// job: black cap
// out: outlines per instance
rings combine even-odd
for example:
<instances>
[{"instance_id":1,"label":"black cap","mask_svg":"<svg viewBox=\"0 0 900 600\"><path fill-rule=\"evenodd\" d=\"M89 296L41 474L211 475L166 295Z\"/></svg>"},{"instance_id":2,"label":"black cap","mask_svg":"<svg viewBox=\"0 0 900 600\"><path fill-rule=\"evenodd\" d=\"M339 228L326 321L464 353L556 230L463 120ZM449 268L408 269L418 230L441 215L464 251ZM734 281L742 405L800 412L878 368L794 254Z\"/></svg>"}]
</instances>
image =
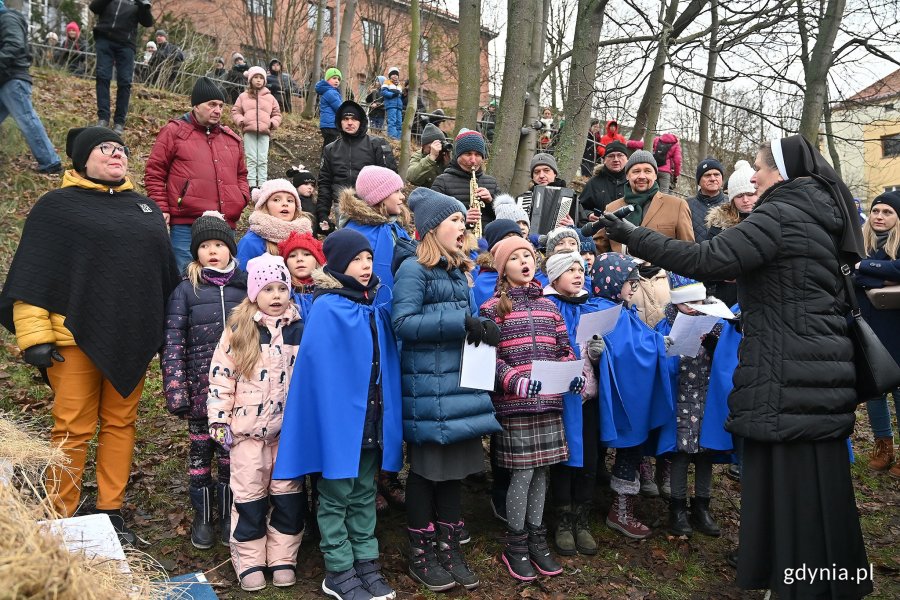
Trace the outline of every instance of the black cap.
<instances>
[{"instance_id":1,"label":"black cap","mask_svg":"<svg viewBox=\"0 0 900 600\"><path fill-rule=\"evenodd\" d=\"M217 100L225 102L225 97L223 91L217 84L207 77L199 77L195 83L191 95L191 106L197 106L213 100Z\"/></svg>"},{"instance_id":2,"label":"black cap","mask_svg":"<svg viewBox=\"0 0 900 600\"><path fill-rule=\"evenodd\" d=\"M616 140L606 145L605 150L605 154L608 154L618 152L623 154L628 155L627 146L620 141Z\"/></svg>"},{"instance_id":3,"label":"black cap","mask_svg":"<svg viewBox=\"0 0 900 600\"><path fill-rule=\"evenodd\" d=\"M124 140L110 128L94 126L93 127L73 128L68 131L66 143L66 153L72 160L74 170L80 173L84 172L87 160L93 148L104 142L114 142L125 147Z\"/></svg>"},{"instance_id":4,"label":"black cap","mask_svg":"<svg viewBox=\"0 0 900 600\"><path fill-rule=\"evenodd\" d=\"M216 214L209 214L205 213L196 219L191 227L191 239L190 250L193 257L196 260L198 256L198 248L203 242L211 240L219 240L225 243L228 247L232 257L235 257L237 251L234 236L234 232L223 218Z\"/></svg>"},{"instance_id":5,"label":"black cap","mask_svg":"<svg viewBox=\"0 0 900 600\"><path fill-rule=\"evenodd\" d=\"M323 250L329 269L338 273L344 273L351 262L357 255L364 251L373 252L368 240L363 234L351 229L340 229L328 236L323 244Z\"/></svg>"}]
</instances>

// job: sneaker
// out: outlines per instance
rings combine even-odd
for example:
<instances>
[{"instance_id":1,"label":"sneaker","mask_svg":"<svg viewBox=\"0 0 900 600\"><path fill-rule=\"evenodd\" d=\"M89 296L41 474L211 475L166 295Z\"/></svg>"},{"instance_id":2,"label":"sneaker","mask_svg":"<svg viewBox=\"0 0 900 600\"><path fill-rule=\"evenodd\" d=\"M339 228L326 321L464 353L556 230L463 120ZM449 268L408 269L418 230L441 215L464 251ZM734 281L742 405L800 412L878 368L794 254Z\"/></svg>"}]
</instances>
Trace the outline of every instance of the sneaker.
<instances>
[{"instance_id":1,"label":"sneaker","mask_svg":"<svg viewBox=\"0 0 900 600\"><path fill-rule=\"evenodd\" d=\"M346 571L338 572L326 571L326 575L322 583L321 588L323 592L332 597L342 600L373 600L373 596L365 587L362 580L358 577L355 569L352 567Z\"/></svg>"},{"instance_id":2,"label":"sneaker","mask_svg":"<svg viewBox=\"0 0 900 600\"><path fill-rule=\"evenodd\" d=\"M396 597L396 593L388 584L382 573L380 564L375 560L369 560L367 561L355 561L354 566L357 576L362 580L364 588L373 596L374 600L392 600Z\"/></svg>"},{"instance_id":3,"label":"sneaker","mask_svg":"<svg viewBox=\"0 0 900 600\"><path fill-rule=\"evenodd\" d=\"M645 539L651 535L651 530L645 525L639 521L634 516L634 506L635 496L628 494L616 494L606 519L606 525L615 530L632 539Z\"/></svg>"},{"instance_id":4,"label":"sneaker","mask_svg":"<svg viewBox=\"0 0 900 600\"><path fill-rule=\"evenodd\" d=\"M272 582L275 587L288 587L293 586L296 582L296 576L293 568L283 568L272 571L273 578Z\"/></svg>"},{"instance_id":5,"label":"sneaker","mask_svg":"<svg viewBox=\"0 0 900 600\"><path fill-rule=\"evenodd\" d=\"M106 510L98 509L97 512L108 515L113 526L116 531L121 542L130 545L135 545L137 541L137 537L125 524L125 522L120 510Z\"/></svg>"},{"instance_id":6,"label":"sneaker","mask_svg":"<svg viewBox=\"0 0 900 600\"><path fill-rule=\"evenodd\" d=\"M261 569L247 574L240 578L240 585L243 590L250 592L262 590L266 587L266 581L264 573Z\"/></svg>"},{"instance_id":7,"label":"sneaker","mask_svg":"<svg viewBox=\"0 0 900 600\"><path fill-rule=\"evenodd\" d=\"M645 457L640 464L639 470L640 488L640 495L647 497L658 497L660 493L659 489L653 477L653 471L649 459Z\"/></svg>"}]
</instances>

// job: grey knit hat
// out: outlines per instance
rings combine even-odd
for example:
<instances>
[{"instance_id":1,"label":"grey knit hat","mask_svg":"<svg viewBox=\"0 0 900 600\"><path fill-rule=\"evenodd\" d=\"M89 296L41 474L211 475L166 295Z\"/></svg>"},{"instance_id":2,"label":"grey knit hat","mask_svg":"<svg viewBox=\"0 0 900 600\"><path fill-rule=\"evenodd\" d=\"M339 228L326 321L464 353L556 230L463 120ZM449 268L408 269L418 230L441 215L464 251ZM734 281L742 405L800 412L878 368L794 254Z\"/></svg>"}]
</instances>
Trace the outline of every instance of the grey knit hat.
<instances>
[{"instance_id":1,"label":"grey knit hat","mask_svg":"<svg viewBox=\"0 0 900 600\"><path fill-rule=\"evenodd\" d=\"M547 153L539 153L534 155L530 163L530 173L533 174L535 167L542 165L550 167L554 172L554 173L558 175L559 171L557 163L554 157Z\"/></svg>"},{"instance_id":2,"label":"grey knit hat","mask_svg":"<svg viewBox=\"0 0 900 600\"><path fill-rule=\"evenodd\" d=\"M548 255L553 253L553 250L560 241L566 237L570 237L575 240L579 247L581 241L579 236L577 230L571 227L558 227L555 229L550 231L546 236L546 251Z\"/></svg>"},{"instance_id":3,"label":"grey knit hat","mask_svg":"<svg viewBox=\"0 0 900 600\"><path fill-rule=\"evenodd\" d=\"M446 141L446 136L437 126L431 123L427 123L422 131L421 144L423 146L427 146L436 141Z\"/></svg>"},{"instance_id":4,"label":"grey knit hat","mask_svg":"<svg viewBox=\"0 0 900 600\"><path fill-rule=\"evenodd\" d=\"M530 220L528 215L524 209L517 205L514 199L509 194L501 194L493 201L492 205L497 219L508 219L516 222L523 221L530 226Z\"/></svg>"},{"instance_id":5,"label":"grey knit hat","mask_svg":"<svg viewBox=\"0 0 900 600\"><path fill-rule=\"evenodd\" d=\"M464 205L456 199L424 187L418 187L410 195L408 201L410 208L414 214L415 226L421 238L453 214L459 212L465 215L466 209Z\"/></svg>"},{"instance_id":6,"label":"grey knit hat","mask_svg":"<svg viewBox=\"0 0 900 600\"><path fill-rule=\"evenodd\" d=\"M625 165L624 172L627 174L632 167L638 164L649 164L653 167L655 172L658 172L658 165L651 152L644 150L636 150L629 158Z\"/></svg>"}]
</instances>

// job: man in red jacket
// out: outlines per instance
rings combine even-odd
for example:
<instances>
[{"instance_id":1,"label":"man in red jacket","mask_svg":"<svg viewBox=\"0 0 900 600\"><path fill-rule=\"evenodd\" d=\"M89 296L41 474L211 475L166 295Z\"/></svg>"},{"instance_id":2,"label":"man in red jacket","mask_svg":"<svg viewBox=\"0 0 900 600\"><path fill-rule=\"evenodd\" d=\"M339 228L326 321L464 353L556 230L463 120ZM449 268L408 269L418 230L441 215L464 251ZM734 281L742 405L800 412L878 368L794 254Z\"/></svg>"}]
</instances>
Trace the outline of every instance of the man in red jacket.
<instances>
[{"instance_id":1,"label":"man in red jacket","mask_svg":"<svg viewBox=\"0 0 900 600\"><path fill-rule=\"evenodd\" d=\"M250 198L245 160L241 138L228 127L220 123L225 99L222 90L210 79L201 76L196 82L191 95L192 110L181 117L170 121L160 131L146 164L145 186L149 196L159 205L170 228L170 234L179 269L183 270L192 259L190 251L190 230L194 220L210 209L223 214L233 230Z\"/></svg>"}]
</instances>

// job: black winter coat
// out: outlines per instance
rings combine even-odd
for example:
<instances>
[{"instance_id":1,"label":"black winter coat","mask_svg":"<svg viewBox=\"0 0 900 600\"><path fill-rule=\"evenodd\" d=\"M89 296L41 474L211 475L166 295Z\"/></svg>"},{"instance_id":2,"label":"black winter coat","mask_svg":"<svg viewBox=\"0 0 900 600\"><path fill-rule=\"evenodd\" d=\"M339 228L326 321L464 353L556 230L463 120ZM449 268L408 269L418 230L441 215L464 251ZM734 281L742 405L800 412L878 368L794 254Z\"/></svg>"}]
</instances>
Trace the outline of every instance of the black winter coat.
<instances>
[{"instance_id":1,"label":"black winter coat","mask_svg":"<svg viewBox=\"0 0 900 600\"><path fill-rule=\"evenodd\" d=\"M93 32L95 38L102 37L118 43L127 45L134 50L136 46L138 24L147 27L153 26L154 21L151 11L150 2L140 3L135 0L93 0L89 6L90 11L98 16Z\"/></svg>"},{"instance_id":2,"label":"black winter coat","mask_svg":"<svg viewBox=\"0 0 900 600\"><path fill-rule=\"evenodd\" d=\"M288 113L292 112L292 102L294 94L300 95L301 91L299 87L293 79L287 74L282 72L277 74L271 72L267 75L266 82L266 86L276 98L283 113Z\"/></svg>"},{"instance_id":3,"label":"black winter coat","mask_svg":"<svg viewBox=\"0 0 900 600\"><path fill-rule=\"evenodd\" d=\"M594 175L586 184L579 198L581 210L578 226L584 226L587 222L587 216L594 210L604 210L608 204L624 196L626 180L624 171L617 173L612 173L601 165L594 171Z\"/></svg>"},{"instance_id":4,"label":"black winter coat","mask_svg":"<svg viewBox=\"0 0 900 600\"><path fill-rule=\"evenodd\" d=\"M697 243L711 239L709 233L706 223L708 213L713 209L728 202L727 197L721 192L713 197L706 196L699 192L696 196L686 199L691 212L692 223L695 239Z\"/></svg>"},{"instance_id":5,"label":"black winter coat","mask_svg":"<svg viewBox=\"0 0 900 600\"><path fill-rule=\"evenodd\" d=\"M0 87L12 79L24 80L31 84L32 79L29 73L29 69L32 63L32 57L27 37L28 27L23 15L17 11L6 9L0 9Z\"/></svg>"},{"instance_id":6,"label":"black winter coat","mask_svg":"<svg viewBox=\"0 0 900 600\"><path fill-rule=\"evenodd\" d=\"M463 171L454 158L442 174L436 177L432 184L431 189L457 199L468 209L470 204L470 192L471 172ZM480 170L476 172L477 187L483 187L489 191L493 200L502 193L494 177ZM486 225L496 219L492 203L486 203L482 211L482 224Z\"/></svg>"},{"instance_id":7,"label":"black winter coat","mask_svg":"<svg viewBox=\"0 0 900 600\"><path fill-rule=\"evenodd\" d=\"M167 408L171 414L192 419L207 419L207 402L210 363L215 349L221 337L227 316L247 295L247 274L239 269L225 287L203 283L196 291L189 280L184 279L172 293L167 304L165 339L161 359Z\"/></svg>"},{"instance_id":8,"label":"black winter coat","mask_svg":"<svg viewBox=\"0 0 900 600\"><path fill-rule=\"evenodd\" d=\"M777 184L765 192L747 219L700 244L672 239L645 228L637 228L626 241L630 253L662 268L697 279L720 280L737 279L739 302L742 310L743 338L729 402L730 414L725 428L738 435L762 442L813 441L843 439L852 433L857 401L852 341L848 338L847 309L836 252L844 225L839 207L823 185L805 176Z\"/></svg>"},{"instance_id":9,"label":"black winter coat","mask_svg":"<svg viewBox=\"0 0 900 600\"><path fill-rule=\"evenodd\" d=\"M396 172L397 166L390 143L382 137L367 135L368 119L360 108L358 112L362 118L356 134L350 135L340 129L340 122L337 116L335 126L340 130L340 137L324 148L318 180L318 194L316 208L316 217L318 222L330 220L330 214L335 199L339 196L342 189L354 186L359 173L365 166L374 165L388 168ZM339 107L338 115L343 114L345 105L349 102L358 107L354 102L348 100Z\"/></svg>"},{"instance_id":10,"label":"black winter coat","mask_svg":"<svg viewBox=\"0 0 900 600\"><path fill-rule=\"evenodd\" d=\"M886 282L900 282L900 258L892 260L882 248L873 253L868 257L860 262L860 267L854 275L857 299L862 315L897 362L900 363L900 309L875 309L865 292L866 289L885 287Z\"/></svg>"}]
</instances>

